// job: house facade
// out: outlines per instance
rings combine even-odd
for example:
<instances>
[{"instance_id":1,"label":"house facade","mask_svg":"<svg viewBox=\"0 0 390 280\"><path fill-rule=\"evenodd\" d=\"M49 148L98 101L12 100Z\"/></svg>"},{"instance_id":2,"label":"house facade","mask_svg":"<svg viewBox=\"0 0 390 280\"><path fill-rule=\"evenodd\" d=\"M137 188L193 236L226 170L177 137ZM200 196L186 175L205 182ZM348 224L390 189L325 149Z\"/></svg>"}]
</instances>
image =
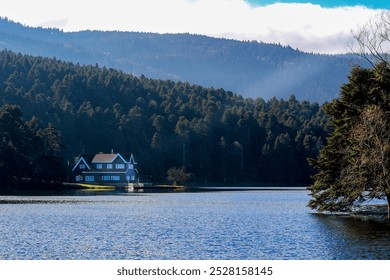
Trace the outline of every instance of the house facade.
<instances>
[{"instance_id":1,"label":"house facade","mask_svg":"<svg viewBox=\"0 0 390 280\"><path fill-rule=\"evenodd\" d=\"M93 155L81 155L76 158L74 167L72 168L73 178L75 182L82 183L102 185L122 186L138 181L137 174L136 163L132 154L127 157L118 153L100 153Z\"/></svg>"}]
</instances>

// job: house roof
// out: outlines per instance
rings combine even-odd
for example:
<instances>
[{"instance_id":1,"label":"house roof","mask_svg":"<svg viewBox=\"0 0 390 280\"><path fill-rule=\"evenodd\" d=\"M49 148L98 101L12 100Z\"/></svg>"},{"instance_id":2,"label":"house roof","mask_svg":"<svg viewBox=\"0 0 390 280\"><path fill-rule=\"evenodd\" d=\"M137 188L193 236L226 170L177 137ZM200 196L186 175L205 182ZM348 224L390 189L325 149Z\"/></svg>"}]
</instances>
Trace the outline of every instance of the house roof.
<instances>
[{"instance_id":1,"label":"house roof","mask_svg":"<svg viewBox=\"0 0 390 280\"><path fill-rule=\"evenodd\" d=\"M123 154L123 157L121 154L117 153L101 153L97 154L81 154L77 157L75 157L73 162L74 166L72 170L73 172L79 164L82 163L86 164L88 170L90 170L92 166L90 166L90 164L97 163L112 163L119 157L123 162L124 163L137 164L134 159L134 158L133 154ZM129 158L129 161L126 160L126 158Z\"/></svg>"},{"instance_id":2,"label":"house roof","mask_svg":"<svg viewBox=\"0 0 390 280\"><path fill-rule=\"evenodd\" d=\"M134 159L134 157L132 153L130 156L129 163L136 164L137 164Z\"/></svg>"},{"instance_id":3,"label":"house roof","mask_svg":"<svg viewBox=\"0 0 390 280\"><path fill-rule=\"evenodd\" d=\"M109 163L113 162L115 158L116 158L118 154L110 153L111 154L98 153L100 154L96 154L94 158L92 159L92 163Z\"/></svg>"},{"instance_id":4,"label":"house roof","mask_svg":"<svg viewBox=\"0 0 390 280\"><path fill-rule=\"evenodd\" d=\"M88 169L90 169L90 168L88 164L84 158L85 157L81 156L77 158L76 157L77 161L72 170L73 171L75 170L78 165L82 162L85 164Z\"/></svg>"}]
</instances>

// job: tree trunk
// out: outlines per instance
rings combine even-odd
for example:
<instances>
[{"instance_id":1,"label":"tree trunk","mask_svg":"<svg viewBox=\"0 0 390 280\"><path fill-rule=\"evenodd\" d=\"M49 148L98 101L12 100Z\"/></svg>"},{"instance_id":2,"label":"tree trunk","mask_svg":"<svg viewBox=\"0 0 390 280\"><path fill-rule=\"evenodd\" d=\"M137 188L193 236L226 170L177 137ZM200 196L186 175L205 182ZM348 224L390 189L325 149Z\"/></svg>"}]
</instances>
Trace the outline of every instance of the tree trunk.
<instances>
[{"instance_id":1,"label":"tree trunk","mask_svg":"<svg viewBox=\"0 0 390 280\"><path fill-rule=\"evenodd\" d=\"M390 222L390 193L387 193L386 195L387 199L388 211L387 215L388 213L388 219Z\"/></svg>"}]
</instances>

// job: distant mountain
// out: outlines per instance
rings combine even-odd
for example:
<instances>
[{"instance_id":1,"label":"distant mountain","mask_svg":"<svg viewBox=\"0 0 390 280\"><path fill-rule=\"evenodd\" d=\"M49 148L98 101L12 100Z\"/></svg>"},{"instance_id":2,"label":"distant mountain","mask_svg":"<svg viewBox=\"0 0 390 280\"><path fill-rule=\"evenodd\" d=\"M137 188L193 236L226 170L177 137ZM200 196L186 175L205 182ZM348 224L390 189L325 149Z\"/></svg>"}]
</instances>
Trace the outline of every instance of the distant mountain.
<instances>
[{"instance_id":1,"label":"distant mountain","mask_svg":"<svg viewBox=\"0 0 390 280\"><path fill-rule=\"evenodd\" d=\"M6 49L21 53L49 57L53 57L75 63L104 66L119 69L138 76L143 75L152 78L164 79L187 82L207 87L222 88L232 91L247 97L268 99L274 97L287 99L293 94L300 100L315 101L321 103L333 99L337 94L341 85L346 82L351 66L363 63L356 58L349 56L342 56L309 54L280 45L211 38L206 36L186 34L162 34L130 32L117 32L87 31L66 33L57 29L35 28L28 27L5 19L0 19L0 49Z\"/></svg>"}]
</instances>

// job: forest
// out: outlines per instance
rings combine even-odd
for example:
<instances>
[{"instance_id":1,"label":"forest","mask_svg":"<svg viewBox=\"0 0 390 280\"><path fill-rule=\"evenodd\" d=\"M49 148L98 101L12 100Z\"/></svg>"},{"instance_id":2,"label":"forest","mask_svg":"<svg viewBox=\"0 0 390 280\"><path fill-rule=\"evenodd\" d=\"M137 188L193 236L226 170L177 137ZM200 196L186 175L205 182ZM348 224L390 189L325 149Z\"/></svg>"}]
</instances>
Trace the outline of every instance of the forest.
<instances>
[{"instance_id":1,"label":"forest","mask_svg":"<svg viewBox=\"0 0 390 280\"><path fill-rule=\"evenodd\" d=\"M66 180L66 166L80 153L114 152L133 153L137 162L141 179L156 182L166 181L167 170L173 167L182 167L191 174L191 183L204 184L307 184L313 172L306 158L316 158L328 135L327 117L318 103L298 100L293 96L286 100L273 98L269 100L246 98L229 91L167 80L150 79L142 75L138 77L118 70L92 65L83 66L52 58L34 57L5 50L0 52L0 179L4 182L13 178L33 177L42 178L42 170L55 167L50 178L43 179L61 181Z\"/></svg>"},{"instance_id":2,"label":"forest","mask_svg":"<svg viewBox=\"0 0 390 280\"><path fill-rule=\"evenodd\" d=\"M293 94L300 100L322 103L330 101L337 96L340 86L347 81L347 76L352 66L357 64L364 66L365 61L354 55L323 55L303 52L289 46L253 41L241 41L210 37L192 34L164 34L114 31L106 32L89 30L77 32L66 32L51 28L34 28L0 18L0 48L35 56L54 57L66 61L88 65L97 63L102 66L121 70L138 76L142 74L149 78L187 82L208 87L222 88L239 93L244 97L261 98L268 100L273 97L287 99Z\"/></svg>"}]
</instances>

